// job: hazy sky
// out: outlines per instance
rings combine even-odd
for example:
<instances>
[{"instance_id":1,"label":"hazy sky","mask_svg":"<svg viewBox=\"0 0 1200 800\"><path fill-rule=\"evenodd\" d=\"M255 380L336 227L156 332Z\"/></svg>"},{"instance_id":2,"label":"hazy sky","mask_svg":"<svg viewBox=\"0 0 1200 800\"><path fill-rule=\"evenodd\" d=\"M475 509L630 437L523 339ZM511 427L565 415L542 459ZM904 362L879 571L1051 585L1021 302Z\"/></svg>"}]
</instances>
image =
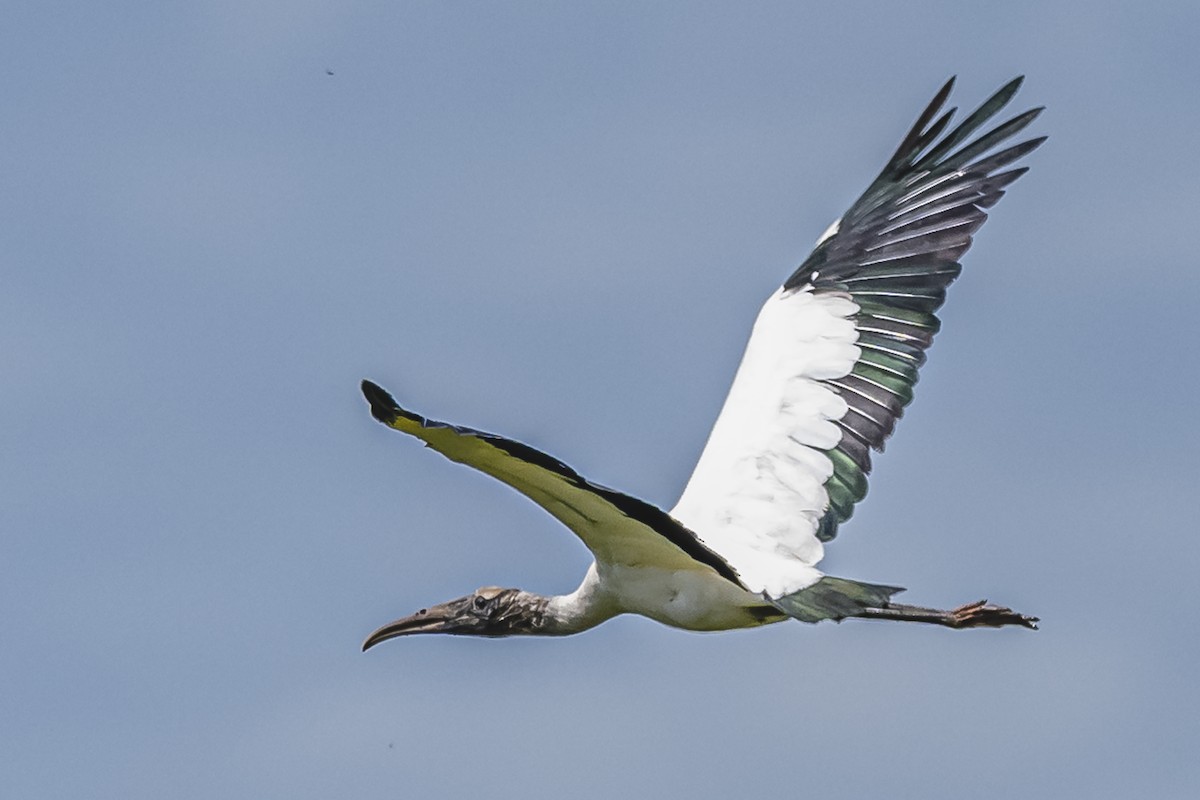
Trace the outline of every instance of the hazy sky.
<instances>
[{"instance_id":1,"label":"hazy sky","mask_svg":"<svg viewBox=\"0 0 1200 800\"><path fill-rule=\"evenodd\" d=\"M6 7L0 46L0 656L0 795L16 798L709 798L1187 798L1200 782L1196 624L1198 358L1191 321L1200 300L1194 231L1200 181L1200 6L1194 3L366 3L22 3ZM985 597L1043 617L1043 630L958 631L856 621L713 635L688 634L628 616L567 640L414 637L359 653L362 637L387 620L489 583L557 593L574 588L590 558L579 542L528 500L375 424L357 390L371 376L415 411L509 435L551 452L590 477L668 507L682 488L723 398L758 306L875 175L930 96L956 72L955 104L971 108L1016 73L1029 76L1012 110L1047 105L1030 134L1050 134L969 252L912 406L873 472L870 495L827 552L831 574L909 587L908 602L947 606Z\"/></svg>"}]
</instances>

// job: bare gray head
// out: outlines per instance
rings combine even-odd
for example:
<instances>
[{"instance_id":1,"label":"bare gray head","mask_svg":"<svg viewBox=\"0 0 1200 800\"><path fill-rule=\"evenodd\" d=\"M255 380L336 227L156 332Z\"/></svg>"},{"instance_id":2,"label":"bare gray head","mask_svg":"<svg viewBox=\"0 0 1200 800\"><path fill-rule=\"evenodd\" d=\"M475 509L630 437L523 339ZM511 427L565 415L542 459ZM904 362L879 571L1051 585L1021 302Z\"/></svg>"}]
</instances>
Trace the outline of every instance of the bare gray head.
<instances>
[{"instance_id":1,"label":"bare gray head","mask_svg":"<svg viewBox=\"0 0 1200 800\"><path fill-rule=\"evenodd\" d=\"M411 615L394 621L383 626L367 637L363 645L364 650L389 639L411 634L436 633L490 637L546 634L546 610L549 598L512 588L482 587L469 595L422 609Z\"/></svg>"}]
</instances>

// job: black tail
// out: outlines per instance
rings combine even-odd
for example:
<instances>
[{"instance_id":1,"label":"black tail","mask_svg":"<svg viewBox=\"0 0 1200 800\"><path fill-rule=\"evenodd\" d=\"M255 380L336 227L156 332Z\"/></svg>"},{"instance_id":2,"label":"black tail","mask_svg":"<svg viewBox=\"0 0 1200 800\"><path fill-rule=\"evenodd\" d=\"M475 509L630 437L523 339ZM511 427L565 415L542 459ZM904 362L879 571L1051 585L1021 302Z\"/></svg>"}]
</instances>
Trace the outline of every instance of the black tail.
<instances>
[{"instance_id":1,"label":"black tail","mask_svg":"<svg viewBox=\"0 0 1200 800\"><path fill-rule=\"evenodd\" d=\"M826 619L840 620L848 617L860 615L866 608L882 608L888 605L890 596L903 590L903 588L865 583L846 579L824 576L815 584L792 594L771 600L773 604L793 618L807 622L816 622Z\"/></svg>"}]
</instances>

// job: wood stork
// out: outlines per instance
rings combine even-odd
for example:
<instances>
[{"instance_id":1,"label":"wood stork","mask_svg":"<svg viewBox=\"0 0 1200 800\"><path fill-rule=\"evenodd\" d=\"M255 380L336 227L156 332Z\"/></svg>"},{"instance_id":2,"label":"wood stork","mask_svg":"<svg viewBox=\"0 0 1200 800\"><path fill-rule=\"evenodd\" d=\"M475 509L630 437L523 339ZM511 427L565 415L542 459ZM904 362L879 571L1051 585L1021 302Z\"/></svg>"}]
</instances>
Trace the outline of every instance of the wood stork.
<instances>
[{"instance_id":1,"label":"wood stork","mask_svg":"<svg viewBox=\"0 0 1200 800\"><path fill-rule=\"evenodd\" d=\"M516 589L486 587L387 624L365 639L364 650L391 638L420 632L496 637L514 635L566 635L586 630L620 613L636 613L682 629L709 631L759 626L792 618L808 622L854 618L927 622L955 628L1014 625L1036 628L1037 619L982 601L944 610L897 604L890 599L900 588L828 576L817 570L824 548L866 493L871 449L880 451L907 403L939 323L936 314L987 211L1028 168L1005 169L1045 141L1039 137L996 151L1043 110L1031 109L980 135L974 134L1012 99L1023 78L1011 81L947 133L955 108L940 114L953 85L952 77L932 99L877 178L762 307L726 401L689 483L671 512L588 480L550 455L498 435L429 419L399 406L385 390L366 380L361 386L374 418L418 439L445 456L501 480L547 510L581 539L595 558L573 594L547 597Z\"/></svg>"}]
</instances>

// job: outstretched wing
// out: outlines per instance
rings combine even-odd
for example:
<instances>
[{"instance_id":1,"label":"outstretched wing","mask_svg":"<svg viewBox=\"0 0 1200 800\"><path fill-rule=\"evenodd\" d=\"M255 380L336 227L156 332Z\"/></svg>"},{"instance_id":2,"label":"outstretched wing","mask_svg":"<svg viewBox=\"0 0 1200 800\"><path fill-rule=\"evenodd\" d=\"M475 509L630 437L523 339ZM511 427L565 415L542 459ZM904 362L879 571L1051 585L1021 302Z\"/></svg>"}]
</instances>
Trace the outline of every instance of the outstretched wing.
<instances>
[{"instance_id":1,"label":"outstretched wing","mask_svg":"<svg viewBox=\"0 0 1200 800\"><path fill-rule=\"evenodd\" d=\"M866 491L871 449L880 451L907 403L939 323L935 313L961 268L959 261L1004 189L1027 170L1005 168L1040 145L1044 136L986 155L1032 122L1042 109L1028 111L971 140L972 136L1014 96L1022 79L1008 83L954 129L945 133L954 109L938 116L954 82L952 78L930 103L877 179L818 243L814 251L763 306L728 397L692 477L672 514L736 568L747 587L776 597L802 589L812 582L813 566Z\"/></svg>"},{"instance_id":2,"label":"outstretched wing","mask_svg":"<svg viewBox=\"0 0 1200 800\"><path fill-rule=\"evenodd\" d=\"M678 570L711 570L740 586L736 571L667 513L641 500L591 482L555 458L519 442L474 429L431 420L401 408L384 389L365 379L361 387L375 418L390 427L417 438L451 460L470 466L511 486L534 501L578 535L599 561L611 564L653 566Z\"/></svg>"}]
</instances>

